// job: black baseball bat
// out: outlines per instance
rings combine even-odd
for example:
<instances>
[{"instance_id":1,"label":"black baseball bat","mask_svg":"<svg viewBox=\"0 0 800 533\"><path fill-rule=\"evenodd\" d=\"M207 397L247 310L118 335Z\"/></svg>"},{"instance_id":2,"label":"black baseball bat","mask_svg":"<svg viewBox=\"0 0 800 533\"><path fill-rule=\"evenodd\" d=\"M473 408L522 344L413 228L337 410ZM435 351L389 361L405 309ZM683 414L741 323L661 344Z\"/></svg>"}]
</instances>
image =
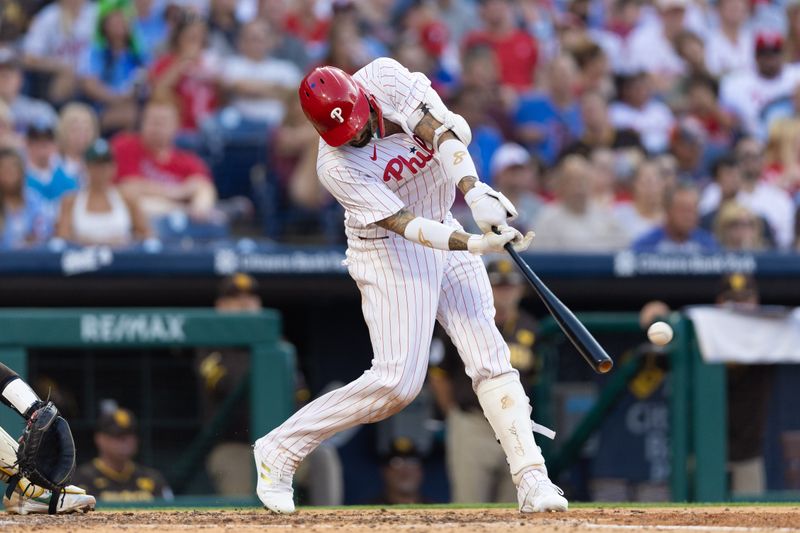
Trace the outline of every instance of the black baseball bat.
<instances>
[{"instance_id":1,"label":"black baseball bat","mask_svg":"<svg viewBox=\"0 0 800 533\"><path fill-rule=\"evenodd\" d=\"M556 321L565 335L585 360L596 372L601 374L609 372L613 366L613 361L603 348L565 304L559 300L556 296L535 273L514 248L511 243L507 243L504 247L531 285L550 313Z\"/></svg>"}]
</instances>

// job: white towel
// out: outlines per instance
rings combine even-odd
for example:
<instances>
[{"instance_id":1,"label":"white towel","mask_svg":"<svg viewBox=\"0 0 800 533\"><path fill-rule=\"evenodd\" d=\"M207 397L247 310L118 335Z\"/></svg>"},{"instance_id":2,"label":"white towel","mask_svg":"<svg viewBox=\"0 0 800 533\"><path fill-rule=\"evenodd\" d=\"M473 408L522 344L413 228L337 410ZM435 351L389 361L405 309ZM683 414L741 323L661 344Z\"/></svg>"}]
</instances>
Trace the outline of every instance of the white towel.
<instances>
[{"instance_id":1,"label":"white towel","mask_svg":"<svg viewBox=\"0 0 800 533\"><path fill-rule=\"evenodd\" d=\"M768 307L764 307L754 311L748 311L710 306L696 306L687 309L687 314L693 321L703 359L708 363L729 362L754 364L785 363L800 363L800 308L795 309Z\"/></svg>"}]
</instances>

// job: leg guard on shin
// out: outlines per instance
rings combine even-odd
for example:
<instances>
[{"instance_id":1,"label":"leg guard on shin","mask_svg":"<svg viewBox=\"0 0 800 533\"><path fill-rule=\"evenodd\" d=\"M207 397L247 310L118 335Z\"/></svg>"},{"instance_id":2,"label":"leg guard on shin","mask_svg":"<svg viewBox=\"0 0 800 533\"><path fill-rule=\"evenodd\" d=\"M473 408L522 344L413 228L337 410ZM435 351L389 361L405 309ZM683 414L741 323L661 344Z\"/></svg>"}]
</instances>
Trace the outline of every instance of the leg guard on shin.
<instances>
[{"instance_id":1,"label":"leg guard on shin","mask_svg":"<svg viewBox=\"0 0 800 533\"><path fill-rule=\"evenodd\" d=\"M0 482L9 483L9 488L6 496L9 498L11 493L15 491L26 497L33 498L42 496L46 490L33 484L25 478L21 478L18 474L18 469L16 465L18 444L4 429L0 427Z\"/></svg>"},{"instance_id":2,"label":"leg guard on shin","mask_svg":"<svg viewBox=\"0 0 800 533\"><path fill-rule=\"evenodd\" d=\"M18 471L16 464L17 459L16 455L18 444L4 429L0 427L0 481L7 483L11 477L16 475Z\"/></svg>"},{"instance_id":3,"label":"leg guard on shin","mask_svg":"<svg viewBox=\"0 0 800 533\"><path fill-rule=\"evenodd\" d=\"M476 391L482 409L506 455L514 482L518 485L522 472L531 467L544 467L544 460L540 448L536 445L533 433L534 429L550 438L555 435L552 431L533 423L530 417L531 409L528 399L516 373L507 373L480 383Z\"/></svg>"}]
</instances>

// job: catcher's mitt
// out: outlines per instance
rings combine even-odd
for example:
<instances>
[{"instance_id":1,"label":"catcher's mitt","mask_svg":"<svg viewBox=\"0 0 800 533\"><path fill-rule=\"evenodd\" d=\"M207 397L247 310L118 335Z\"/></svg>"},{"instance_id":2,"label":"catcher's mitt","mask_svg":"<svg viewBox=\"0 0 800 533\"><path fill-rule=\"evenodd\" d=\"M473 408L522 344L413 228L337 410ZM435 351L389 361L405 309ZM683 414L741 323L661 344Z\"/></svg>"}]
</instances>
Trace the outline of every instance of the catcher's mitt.
<instances>
[{"instance_id":1,"label":"catcher's mitt","mask_svg":"<svg viewBox=\"0 0 800 533\"><path fill-rule=\"evenodd\" d=\"M58 410L51 401L40 405L32 414L20 439L17 452L18 476L25 477L34 484L52 491L50 506L50 514L56 511L58 498L69 481L76 467L74 442L68 423L58 414Z\"/></svg>"}]
</instances>

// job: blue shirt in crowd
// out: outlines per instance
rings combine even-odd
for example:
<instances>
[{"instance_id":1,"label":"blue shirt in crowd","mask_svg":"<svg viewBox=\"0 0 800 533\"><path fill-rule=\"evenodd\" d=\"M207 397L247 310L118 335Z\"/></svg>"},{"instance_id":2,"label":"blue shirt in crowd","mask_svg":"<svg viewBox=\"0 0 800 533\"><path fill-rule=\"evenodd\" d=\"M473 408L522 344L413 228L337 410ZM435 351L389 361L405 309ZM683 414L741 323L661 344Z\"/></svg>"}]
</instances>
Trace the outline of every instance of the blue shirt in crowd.
<instances>
[{"instance_id":1,"label":"blue shirt in crowd","mask_svg":"<svg viewBox=\"0 0 800 533\"><path fill-rule=\"evenodd\" d=\"M535 154L548 164L553 164L561 151L573 140L580 138L582 123L579 105L575 103L563 109L556 107L548 95L538 92L525 95L521 97L514 119L516 126L534 126L544 134L541 141L529 147Z\"/></svg>"},{"instance_id":2,"label":"blue shirt in crowd","mask_svg":"<svg viewBox=\"0 0 800 533\"><path fill-rule=\"evenodd\" d=\"M120 94L128 93L132 90L137 79L138 72L146 67L148 58L135 54L132 50L128 49L118 54L113 55L107 47L94 44L89 50L78 70L81 75L98 79L114 92Z\"/></svg>"},{"instance_id":3,"label":"blue shirt in crowd","mask_svg":"<svg viewBox=\"0 0 800 533\"><path fill-rule=\"evenodd\" d=\"M46 201L51 202L57 201L68 192L78 190L79 186L78 176L68 173L62 164L54 168L49 181L42 180L30 171L26 176L26 185L29 189L33 190Z\"/></svg>"},{"instance_id":4,"label":"blue shirt in crowd","mask_svg":"<svg viewBox=\"0 0 800 533\"><path fill-rule=\"evenodd\" d=\"M698 228L692 231L687 241L679 242L672 240L666 233L664 227L658 227L645 234L633 243L631 247L634 252L642 252L671 253L675 252L690 253L713 252L718 251L719 247L713 235L705 230Z\"/></svg>"},{"instance_id":5,"label":"blue shirt in crowd","mask_svg":"<svg viewBox=\"0 0 800 533\"><path fill-rule=\"evenodd\" d=\"M472 129L472 141L469 145L468 150L475 164L480 176L480 180L491 185L490 163L494 153L504 142L504 138L499 130L491 126L478 126Z\"/></svg>"},{"instance_id":6,"label":"blue shirt in crowd","mask_svg":"<svg viewBox=\"0 0 800 533\"><path fill-rule=\"evenodd\" d=\"M155 57L158 53L157 47L164 42L165 38L169 31L164 13L164 2L156 1L152 3L149 15L146 17L137 17L134 22L134 30L139 39L138 41L146 57L151 58Z\"/></svg>"},{"instance_id":7,"label":"blue shirt in crowd","mask_svg":"<svg viewBox=\"0 0 800 533\"><path fill-rule=\"evenodd\" d=\"M0 249L14 249L24 247L31 238L35 242L42 242L49 234L52 224L47 215L47 211L44 200L35 192L28 190L24 196L24 205L18 210L7 210L4 214L4 225L0 234Z\"/></svg>"}]
</instances>

